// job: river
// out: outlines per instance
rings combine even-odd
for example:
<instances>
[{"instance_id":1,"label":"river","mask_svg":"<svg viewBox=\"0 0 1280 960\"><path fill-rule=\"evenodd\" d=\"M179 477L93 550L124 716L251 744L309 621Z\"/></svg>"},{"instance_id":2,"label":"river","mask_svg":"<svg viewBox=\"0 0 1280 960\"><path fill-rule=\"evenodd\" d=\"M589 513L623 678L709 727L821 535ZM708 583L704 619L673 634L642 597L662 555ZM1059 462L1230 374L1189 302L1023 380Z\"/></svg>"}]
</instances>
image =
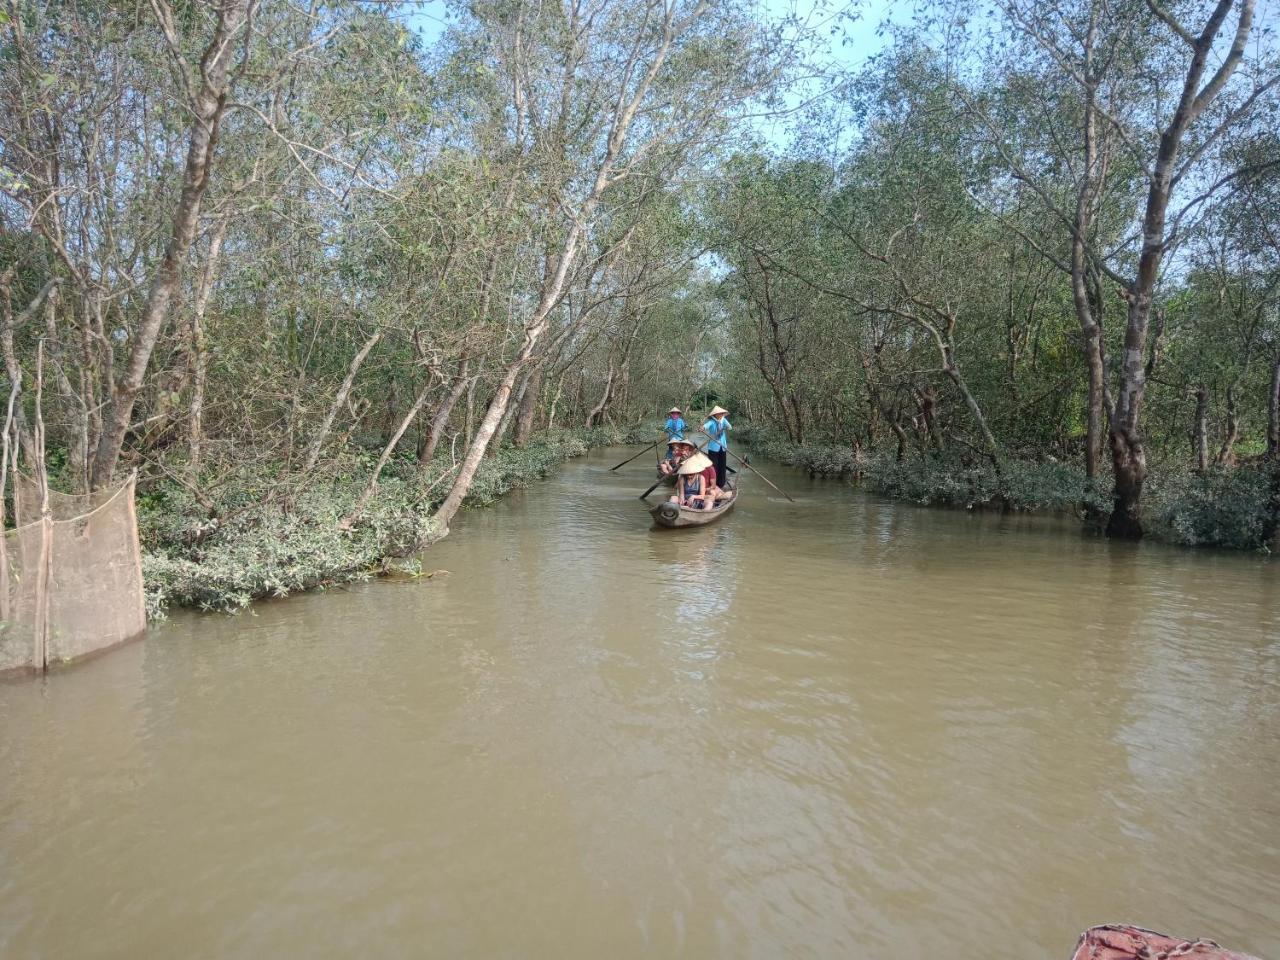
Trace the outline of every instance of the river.
<instances>
[{"instance_id":1,"label":"river","mask_svg":"<svg viewBox=\"0 0 1280 960\"><path fill-rule=\"evenodd\" d=\"M1067 958L1082 928L1117 919L1280 957L1280 568L1264 558L1111 544L1081 536L1072 522L921 509L878 499L774 465L767 472L797 497L792 505L749 480L735 513L706 529L653 530L637 499L648 469L606 470L629 452L616 448L570 463L554 478L459 520L451 537L424 555L431 580L373 583L265 603L238 617L179 613L142 642L38 680L0 686L0 957L121 957L880 957Z\"/></svg>"}]
</instances>

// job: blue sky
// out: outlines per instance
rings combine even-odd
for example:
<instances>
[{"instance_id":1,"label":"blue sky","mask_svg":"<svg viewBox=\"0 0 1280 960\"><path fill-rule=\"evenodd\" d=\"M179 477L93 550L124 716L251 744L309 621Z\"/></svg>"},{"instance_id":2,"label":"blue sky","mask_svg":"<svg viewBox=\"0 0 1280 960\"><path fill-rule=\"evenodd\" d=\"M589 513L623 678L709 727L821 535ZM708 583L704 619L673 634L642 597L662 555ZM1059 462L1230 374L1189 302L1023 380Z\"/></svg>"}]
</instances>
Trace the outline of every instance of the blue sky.
<instances>
[{"instance_id":1,"label":"blue sky","mask_svg":"<svg viewBox=\"0 0 1280 960\"><path fill-rule=\"evenodd\" d=\"M816 57L826 65L844 69L855 69L886 47L891 38L885 27L907 24L913 17L915 4L881 0L773 0L738 0L764 20L792 16L814 28L823 41ZM436 41L448 24L448 5L442 0L406 0L398 5L405 25L416 32L427 46ZM760 118L757 123L761 136L774 146L783 147L788 139L788 129L794 120L793 115L773 118ZM822 86L815 84L791 91L786 99L793 110L822 92Z\"/></svg>"},{"instance_id":2,"label":"blue sky","mask_svg":"<svg viewBox=\"0 0 1280 960\"><path fill-rule=\"evenodd\" d=\"M895 3L890 0L867 0L847 2L840 0L746 0L743 5L760 11L761 16L779 18L792 14L805 21L832 26L836 32L829 37L829 57L831 61L847 66L857 66L884 47L887 37L878 34L878 29L888 18L900 23L910 19L912 4ZM405 0L399 5L403 13L404 22L418 33L426 43L432 43L447 25L448 9L444 0ZM857 16L855 20L836 16L843 11L853 11Z\"/></svg>"}]
</instances>

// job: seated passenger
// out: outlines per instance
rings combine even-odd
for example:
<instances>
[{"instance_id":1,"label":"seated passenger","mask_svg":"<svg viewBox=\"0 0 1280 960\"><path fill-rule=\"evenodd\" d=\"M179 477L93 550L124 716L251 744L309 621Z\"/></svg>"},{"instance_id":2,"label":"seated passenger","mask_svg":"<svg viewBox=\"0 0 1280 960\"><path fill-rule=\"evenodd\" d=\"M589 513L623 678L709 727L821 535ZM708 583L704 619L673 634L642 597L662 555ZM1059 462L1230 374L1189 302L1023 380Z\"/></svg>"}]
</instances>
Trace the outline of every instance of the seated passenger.
<instances>
[{"instance_id":1,"label":"seated passenger","mask_svg":"<svg viewBox=\"0 0 1280 960\"><path fill-rule=\"evenodd\" d=\"M659 462L659 472L664 477L673 475L682 463L696 451L696 446L690 441L679 438L674 438L669 443L666 458Z\"/></svg>"},{"instance_id":2,"label":"seated passenger","mask_svg":"<svg viewBox=\"0 0 1280 960\"><path fill-rule=\"evenodd\" d=\"M713 504L729 496L729 492L716 484L716 465L708 459L708 467L702 471L705 480L705 484L707 495Z\"/></svg>"},{"instance_id":3,"label":"seated passenger","mask_svg":"<svg viewBox=\"0 0 1280 960\"><path fill-rule=\"evenodd\" d=\"M706 471L709 466L714 474L714 467L708 457L700 453L695 453L679 466L676 493L669 500L689 509L710 510L715 506L714 485L708 486Z\"/></svg>"}]
</instances>

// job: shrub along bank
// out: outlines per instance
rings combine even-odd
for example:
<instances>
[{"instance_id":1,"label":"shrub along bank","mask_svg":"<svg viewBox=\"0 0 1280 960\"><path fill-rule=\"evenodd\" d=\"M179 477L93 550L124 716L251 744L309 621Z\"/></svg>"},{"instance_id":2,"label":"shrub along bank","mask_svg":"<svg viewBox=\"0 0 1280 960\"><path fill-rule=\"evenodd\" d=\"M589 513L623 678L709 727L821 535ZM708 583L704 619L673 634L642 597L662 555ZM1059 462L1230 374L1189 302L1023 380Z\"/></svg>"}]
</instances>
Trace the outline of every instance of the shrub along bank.
<instances>
[{"instance_id":1,"label":"shrub along bank","mask_svg":"<svg viewBox=\"0 0 1280 960\"><path fill-rule=\"evenodd\" d=\"M321 476L302 483L259 468L193 485L166 478L149 484L138 502L148 616L161 619L169 606L189 606L207 610L236 611L257 599L366 579L386 571L391 562L409 558L441 533L431 513L447 491L454 466L445 456L421 471L412 460L395 461L384 471L375 494L352 516L367 482L370 464L361 456L351 455ZM587 431L557 431L537 437L524 448L505 447L482 463L467 498L468 506L492 503L510 490L544 478L567 459L585 454L590 448L626 439L610 428ZM399 568L415 573L417 562L409 561Z\"/></svg>"},{"instance_id":2,"label":"shrub along bank","mask_svg":"<svg viewBox=\"0 0 1280 960\"><path fill-rule=\"evenodd\" d=\"M1091 490L1081 467L1050 461L1004 460L999 471L988 461L950 451L943 453L916 453L899 462L893 455L858 456L850 447L821 442L798 445L770 431L751 427L737 431L738 439L750 443L753 453L807 470L813 476L856 478L872 493L925 505L1037 512L1074 512L1084 517L1103 513L1111 508L1104 491L1111 487L1108 477ZM1151 485L1145 513L1150 537L1181 546L1203 546L1254 551L1274 549L1280 490L1271 464L1251 463L1228 470L1216 469L1201 473L1162 474L1162 482Z\"/></svg>"}]
</instances>

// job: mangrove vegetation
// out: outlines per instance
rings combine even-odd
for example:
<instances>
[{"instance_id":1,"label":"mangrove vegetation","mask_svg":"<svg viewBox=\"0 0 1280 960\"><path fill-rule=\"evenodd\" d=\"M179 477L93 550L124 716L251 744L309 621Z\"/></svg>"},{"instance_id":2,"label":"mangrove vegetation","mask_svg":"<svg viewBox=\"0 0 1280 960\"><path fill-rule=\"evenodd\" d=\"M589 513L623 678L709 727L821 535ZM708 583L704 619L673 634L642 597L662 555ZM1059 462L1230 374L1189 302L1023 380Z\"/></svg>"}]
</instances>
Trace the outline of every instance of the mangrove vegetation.
<instances>
[{"instance_id":1,"label":"mangrove vegetation","mask_svg":"<svg viewBox=\"0 0 1280 960\"><path fill-rule=\"evenodd\" d=\"M0 341L18 451L28 465L42 456L56 487L87 492L137 470L150 600L223 607L363 574L444 534L464 503L484 503L602 440L651 439L666 407L726 404L763 452L918 502L1071 511L1108 536L1265 549L1280 527L1280 62L1272 10L1251 0L922 3L917 9L817 3L798 13L710 0L492 0L438 5L256 0L7 0L0 14ZM879 38L851 55L838 42L885 18Z\"/></svg>"}]
</instances>

